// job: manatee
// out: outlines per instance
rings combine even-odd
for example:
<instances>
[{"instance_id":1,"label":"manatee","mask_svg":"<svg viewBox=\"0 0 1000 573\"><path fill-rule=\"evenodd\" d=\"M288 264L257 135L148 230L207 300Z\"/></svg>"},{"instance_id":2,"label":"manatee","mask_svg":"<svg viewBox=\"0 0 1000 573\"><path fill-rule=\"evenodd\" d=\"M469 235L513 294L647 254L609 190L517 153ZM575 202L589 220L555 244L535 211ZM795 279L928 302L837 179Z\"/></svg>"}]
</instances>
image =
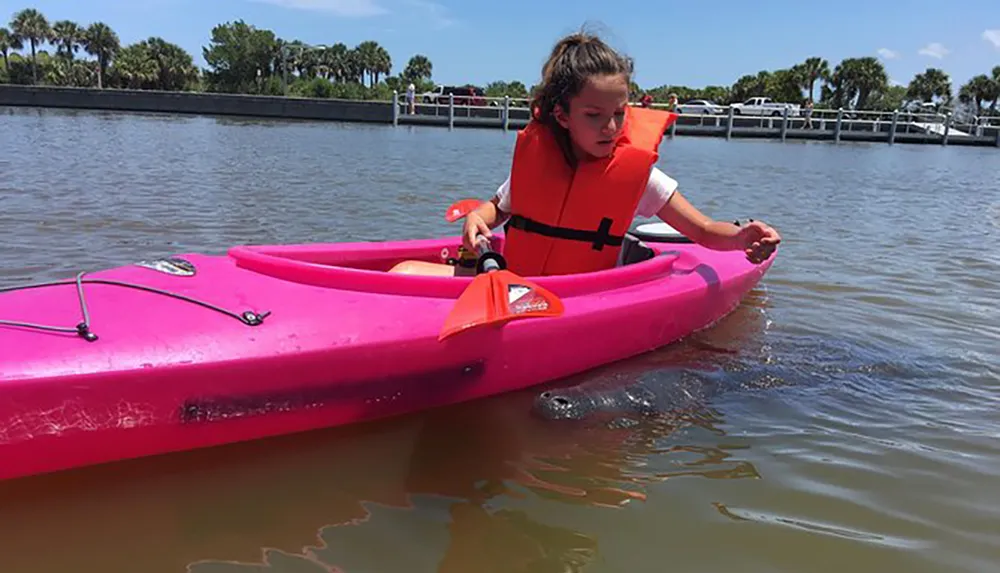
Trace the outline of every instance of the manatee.
<instances>
[{"instance_id":1,"label":"manatee","mask_svg":"<svg viewBox=\"0 0 1000 573\"><path fill-rule=\"evenodd\" d=\"M546 420L605 421L616 427L638 423L637 419L668 416L705 408L710 399L722 392L738 388L765 388L785 383L780 376L753 368L733 371L711 368L670 367L657 369L638 376L617 376L586 381L570 386L546 390L537 395L533 404L533 413Z\"/></svg>"}]
</instances>

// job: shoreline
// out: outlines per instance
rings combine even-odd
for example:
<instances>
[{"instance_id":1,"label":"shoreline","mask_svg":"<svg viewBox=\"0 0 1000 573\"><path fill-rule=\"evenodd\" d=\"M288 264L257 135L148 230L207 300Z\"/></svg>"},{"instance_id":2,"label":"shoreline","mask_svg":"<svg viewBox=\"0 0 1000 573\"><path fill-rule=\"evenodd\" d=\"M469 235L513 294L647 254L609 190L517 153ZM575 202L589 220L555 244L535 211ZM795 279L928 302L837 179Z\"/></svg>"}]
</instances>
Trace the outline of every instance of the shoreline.
<instances>
[{"instance_id":1,"label":"shoreline","mask_svg":"<svg viewBox=\"0 0 1000 573\"><path fill-rule=\"evenodd\" d=\"M418 104L416 115L405 114L402 98L395 96L394 101L330 99L195 92L178 92L37 86L0 84L0 106L247 117L280 119L378 123L389 125L406 125L495 129L521 129L528 121L528 109L509 107L509 100L494 106L478 107ZM806 130L804 117L709 115L683 115L667 132L667 136L689 136L733 138L796 139L838 142L867 142L978 146L1000 148L1000 126L983 126L971 133L943 124L931 124L900 120L897 114L885 114L874 119L848 118L843 111L835 111L836 117L821 116L812 118L812 128Z\"/></svg>"}]
</instances>

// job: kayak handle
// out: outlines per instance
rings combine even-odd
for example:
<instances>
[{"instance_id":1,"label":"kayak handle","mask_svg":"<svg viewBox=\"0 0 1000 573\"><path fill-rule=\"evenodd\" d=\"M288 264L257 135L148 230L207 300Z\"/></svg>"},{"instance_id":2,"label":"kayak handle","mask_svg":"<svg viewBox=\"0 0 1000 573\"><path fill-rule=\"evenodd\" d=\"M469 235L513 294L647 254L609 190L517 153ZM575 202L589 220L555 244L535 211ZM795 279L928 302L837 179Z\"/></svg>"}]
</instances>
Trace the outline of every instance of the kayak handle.
<instances>
[{"instance_id":1,"label":"kayak handle","mask_svg":"<svg viewBox=\"0 0 1000 573\"><path fill-rule=\"evenodd\" d=\"M507 266L506 262L502 255L492 250L488 239L482 235L477 235L476 248L479 255L476 267L476 273L479 274L486 272L505 270Z\"/></svg>"}]
</instances>

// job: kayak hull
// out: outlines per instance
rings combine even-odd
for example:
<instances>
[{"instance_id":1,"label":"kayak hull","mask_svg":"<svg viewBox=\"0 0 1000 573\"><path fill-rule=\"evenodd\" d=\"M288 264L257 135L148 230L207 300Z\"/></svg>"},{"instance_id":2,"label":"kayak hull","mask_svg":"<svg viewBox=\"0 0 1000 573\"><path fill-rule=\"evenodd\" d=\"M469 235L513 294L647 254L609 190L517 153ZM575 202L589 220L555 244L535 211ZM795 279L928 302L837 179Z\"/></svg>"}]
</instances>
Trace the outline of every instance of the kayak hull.
<instances>
[{"instance_id":1,"label":"kayak hull","mask_svg":"<svg viewBox=\"0 0 1000 573\"><path fill-rule=\"evenodd\" d=\"M562 299L565 310L561 317L514 320L501 327L486 326L439 341L441 325L472 277L417 277L384 272L403 259L438 261L456 254L456 238L384 242L233 247L226 255L181 254L174 264L130 265L93 272L58 284L0 292L0 319L13 322L70 327L65 333L0 323L0 480L102 463L373 420L523 389L655 349L709 326L733 310L770 267L772 260L754 266L739 252L716 252L691 244L658 244L653 259L603 272L561 277L530 278ZM84 316L82 298L89 328L72 331Z\"/></svg>"}]
</instances>

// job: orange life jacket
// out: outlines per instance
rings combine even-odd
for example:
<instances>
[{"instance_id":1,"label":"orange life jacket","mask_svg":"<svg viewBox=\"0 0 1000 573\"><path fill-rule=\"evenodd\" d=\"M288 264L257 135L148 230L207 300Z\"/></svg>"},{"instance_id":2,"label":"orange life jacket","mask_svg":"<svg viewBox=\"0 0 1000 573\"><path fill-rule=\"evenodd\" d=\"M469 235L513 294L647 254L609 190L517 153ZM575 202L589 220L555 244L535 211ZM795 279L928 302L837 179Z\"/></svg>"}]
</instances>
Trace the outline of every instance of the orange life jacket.
<instances>
[{"instance_id":1,"label":"orange life jacket","mask_svg":"<svg viewBox=\"0 0 1000 573\"><path fill-rule=\"evenodd\" d=\"M603 270L615 267L625 234L634 218L636 208L645 190L651 169L658 158L658 148L667 127L677 119L677 114L651 109L630 107L626 109L625 123L610 157L579 162L575 170L568 165L550 128L534 120L518 134L514 152L510 184L511 217L506 226L504 256L511 271L522 276L558 275Z\"/></svg>"}]
</instances>

